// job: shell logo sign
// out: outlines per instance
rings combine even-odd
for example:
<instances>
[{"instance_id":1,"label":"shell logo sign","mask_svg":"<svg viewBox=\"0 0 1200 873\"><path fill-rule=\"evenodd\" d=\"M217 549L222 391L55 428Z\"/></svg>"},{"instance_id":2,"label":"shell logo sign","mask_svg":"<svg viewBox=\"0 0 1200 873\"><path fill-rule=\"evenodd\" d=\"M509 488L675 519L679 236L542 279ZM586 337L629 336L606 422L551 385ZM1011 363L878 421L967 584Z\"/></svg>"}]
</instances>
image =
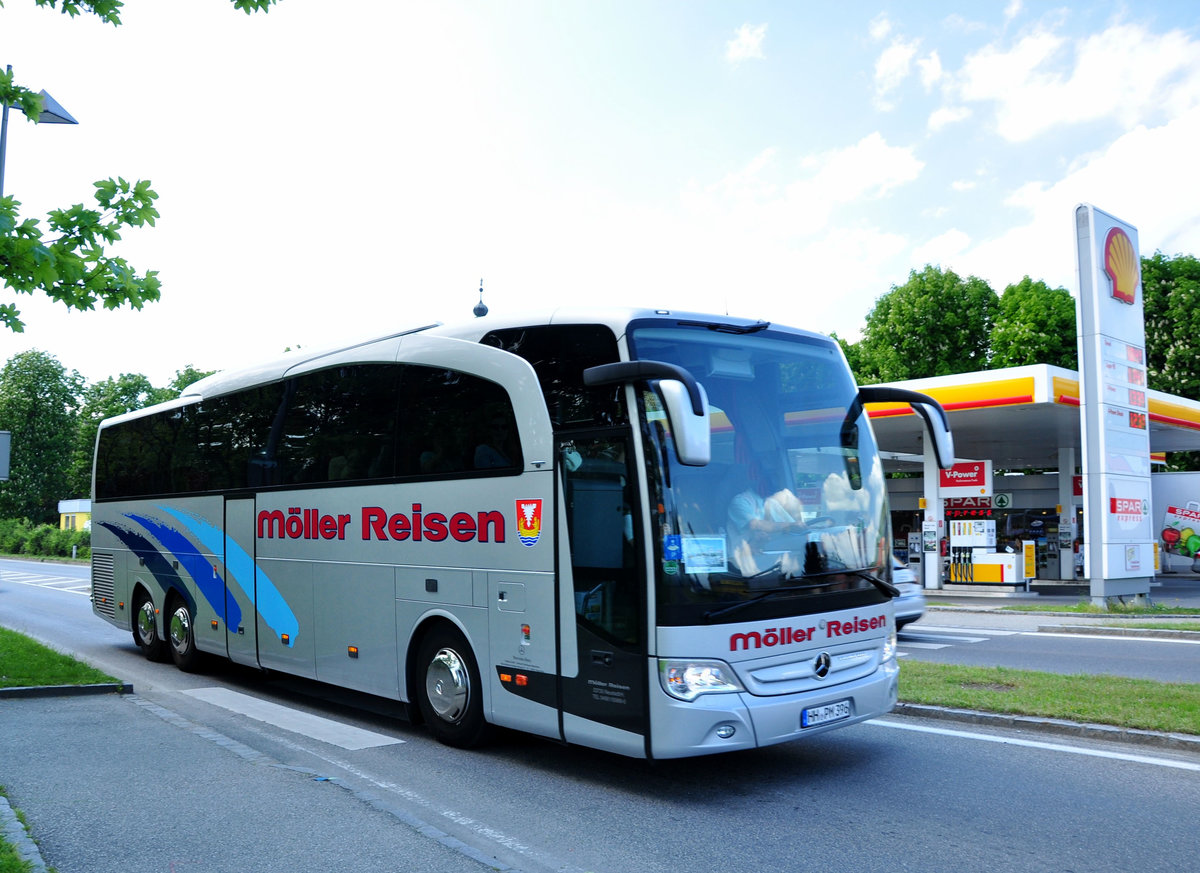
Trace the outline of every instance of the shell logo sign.
<instances>
[{"instance_id":1,"label":"shell logo sign","mask_svg":"<svg viewBox=\"0 0 1200 873\"><path fill-rule=\"evenodd\" d=\"M1138 256L1130 237L1121 228L1113 227L1107 234L1104 249L1104 259L1105 271L1112 283L1112 297L1124 303L1132 305L1136 303L1136 292L1140 282L1140 266Z\"/></svg>"}]
</instances>

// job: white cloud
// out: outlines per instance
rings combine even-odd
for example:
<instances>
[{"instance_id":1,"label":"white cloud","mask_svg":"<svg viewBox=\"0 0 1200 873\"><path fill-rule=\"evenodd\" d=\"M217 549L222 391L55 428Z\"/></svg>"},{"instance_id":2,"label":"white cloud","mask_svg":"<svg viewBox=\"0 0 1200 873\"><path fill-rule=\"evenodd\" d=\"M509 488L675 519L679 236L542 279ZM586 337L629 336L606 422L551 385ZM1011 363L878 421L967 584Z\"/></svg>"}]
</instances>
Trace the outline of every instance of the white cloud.
<instances>
[{"instance_id":1,"label":"white cloud","mask_svg":"<svg viewBox=\"0 0 1200 873\"><path fill-rule=\"evenodd\" d=\"M878 108L886 110L893 108L888 96L896 90L911 73L913 61L919 46L919 40L907 41L897 37L880 55L875 63L874 80L876 93L875 102Z\"/></svg>"},{"instance_id":2,"label":"white cloud","mask_svg":"<svg viewBox=\"0 0 1200 873\"><path fill-rule=\"evenodd\" d=\"M1026 220L999 236L983 242L957 257L962 272L970 272L985 278L998 289L1026 274L1073 290L1075 281L1073 208L1081 202L1089 202L1137 226L1142 254L1160 249L1170 254L1200 251L1200 224L1197 220L1195 204L1200 202L1200 175L1186 170L1195 162L1195 143L1200 141L1200 106L1156 129L1141 126L1129 131L1062 179L1052 184L1033 182L1019 187L1003 204L1026 215Z\"/></svg>"},{"instance_id":3,"label":"white cloud","mask_svg":"<svg viewBox=\"0 0 1200 873\"><path fill-rule=\"evenodd\" d=\"M798 171L783 166L775 149L763 150L745 166L710 185L693 184L682 194L683 205L691 220L702 225L712 236L705 248L741 253L757 251L766 246L788 251L810 245L817 236L833 233L837 211L853 212L854 207L887 197L894 189L916 179L925 166L909 148L889 145L879 133L870 134L851 146L801 157Z\"/></svg>"},{"instance_id":4,"label":"white cloud","mask_svg":"<svg viewBox=\"0 0 1200 873\"><path fill-rule=\"evenodd\" d=\"M971 240L968 234L960 230L952 228L913 250L912 255L913 267L919 270L928 264L939 265L944 265L963 252L969 247Z\"/></svg>"},{"instance_id":5,"label":"white cloud","mask_svg":"<svg viewBox=\"0 0 1200 873\"><path fill-rule=\"evenodd\" d=\"M938 53L935 49L927 56L917 61L921 81L927 92L940 82L944 76L944 71Z\"/></svg>"},{"instance_id":6,"label":"white cloud","mask_svg":"<svg viewBox=\"0 0 1200 873\"><path fill-rule=\"evenodd\" d=\"M885 13L881 12L870 21L868 27L868 31L871 39L878 42L884 40L890 34L892 27L890 20Z\"/></svg>"},{"instance_id":7,"label":"white cloud","mask_svg":"<svg viewBox=\"0 0 1200 873\"><path fill-rule=\"evenodd\" d=\"M729 40L726 45L726 60L735 66L746 60L765 58L762 48L767 29L767 24L753 26L749 24L743 24L738 28L733 39Z\"/></svg>"},{"instance_id":8,"label":"white cloud","mask_svg":"<svg viewBox=\"0 0 1200 873\"><path fill-rule=\"evenodd\" d=\"M954 191L963 192L971 190L975 188L978 184L973 180L956 180L950 184Z\"/></svg>"},{"instance_id":9,"label":"white cloud","mask_svg":"<svg viewBox=\"0 0 1200 873\"><path fill-rule=\"evenodd\" d=\"M960 106L944 106L932 112L927 123L929 130L936 132L952 124L969 118L972 114L970 109Z\"/></svg>"},{"instance_id":10,"label":"white cloud","mask_svg":"<svg viewBox=\"0 0 1200 873\"><path fill-rule=\"evenodd\" d=\"M1057 125L1111 119L1125 127L1176 115L1200 103L1200 43L1179 30L1156 34L1137 24L1117 24L1087 38L1071 41L1047 29L1034 30L1006 50L992 44L967 57L952 93L962 101L995 103L996 125L1001 136L1012 142L1025 142Z\"/></svg>"},{"instance_id":11,"label":"white cloud","mask_svg":"<svg viewBox=\"0 0 1200 873\"><path fill-rule=\"evenodd\" d=\"M822 196L834 201L847 202L870 197L882 197L898 186L915 180L924 166L909 147L889 146L880 133L874 132L850 147L824 153L808 159L803 163L818 170L811 183Z\"/></svg>"},{"instance_id":12,"label":"white cloud","mask_svg":"<svg viewBox=\"0 0 1200 873\"><path fill-rule=\"evenodd\" d=\"M1005 22L1010 22L1021 13L1023 6L1022 0L1010 0L1004 10L1003 14Z\"/></svg>"}]
</instances>

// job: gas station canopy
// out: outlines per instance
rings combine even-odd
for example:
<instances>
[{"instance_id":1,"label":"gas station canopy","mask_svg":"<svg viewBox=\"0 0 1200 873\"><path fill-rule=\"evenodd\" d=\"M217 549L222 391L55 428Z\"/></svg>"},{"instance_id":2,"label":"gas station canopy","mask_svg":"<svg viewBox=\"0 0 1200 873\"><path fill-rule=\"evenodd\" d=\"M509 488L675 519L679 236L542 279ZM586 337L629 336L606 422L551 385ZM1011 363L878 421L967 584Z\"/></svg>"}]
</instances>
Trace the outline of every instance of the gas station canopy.
<instances>
[{"instance_id":1,"label":"gas station canopy","mask_svg":"<svg viewBox=\"0 0 1200 873\"><path fill-rule=\"evenodd\" d=\"M1075 371L1048 365L1018 367L899 382L887 384L924 393L939 401L948 414L958 459L991 460L996 470L1058 470L1060 449L1074 449L1073 458L1082 458L1079 376ZM888 472L922 470L923 422L905 404L872 404L867 407ZM1151 455L1177 451L1200 451L1200 402L1156 391L1147 391Z\"/></svg>"}]
</instances>

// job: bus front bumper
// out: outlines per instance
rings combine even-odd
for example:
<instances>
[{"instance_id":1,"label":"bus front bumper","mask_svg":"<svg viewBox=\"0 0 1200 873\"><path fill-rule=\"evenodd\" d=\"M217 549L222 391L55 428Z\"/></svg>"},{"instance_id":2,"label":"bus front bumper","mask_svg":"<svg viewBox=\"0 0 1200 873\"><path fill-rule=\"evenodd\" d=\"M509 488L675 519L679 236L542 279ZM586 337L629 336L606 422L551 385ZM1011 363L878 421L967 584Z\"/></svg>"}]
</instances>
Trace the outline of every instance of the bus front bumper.
<instances>
[{"instance_id":1,"label":"bus front bumper","mask_svg":"<svg viewBox=\"0 0 1200 873\"><path fill-rule=\"evenodd\" d=\"M655 674L650 696L651 754L653 758L674 758L761 747L804 738L880 716L891 710L897 702L899 668L893 657L869 675L830 687L819 694L808 693L771 696L755 696L747 692L702 694L690 703L675 699L662 690Z\"/></svg>"}]
</instances>

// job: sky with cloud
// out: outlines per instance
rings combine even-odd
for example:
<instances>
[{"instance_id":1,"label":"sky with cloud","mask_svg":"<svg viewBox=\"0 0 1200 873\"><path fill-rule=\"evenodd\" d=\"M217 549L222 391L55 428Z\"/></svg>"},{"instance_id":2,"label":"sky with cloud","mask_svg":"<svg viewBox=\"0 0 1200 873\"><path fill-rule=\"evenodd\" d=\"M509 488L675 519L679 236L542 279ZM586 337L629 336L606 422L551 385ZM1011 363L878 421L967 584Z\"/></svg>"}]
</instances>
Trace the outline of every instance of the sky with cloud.
<instances>
[{"instance_id":1,"label":"sky with cloud","mask_svg":"<svg viewBox=\"0 0 1200 873\"><path fill-rule=\"evenodd\" d=\"M161 385L185 365L217 370L272 356L289 346L321 346L423 323L471 318L481 278L491 311L614 303L744 315L857 338L875 299L928 263L986 279L998 293L1025 275L1074 290L1073 207L1087 201L1138 227L1142 252L1200 253L1200 12L1193 2L814 4L790 2L486 0L433 2L284 0L267 15L245 16L225 0L127 0L121 28L36 8L32 0L7 0L0 12L0 63L11 64L20 83L49 91L80 123L39 127L10 116L5 189L33 216L89 198L93 181L111 176L152 179L162 217L156 227L128 232L117 250L139 268L160 271L164 299L138 312L73 313L37 298L19 297L26 333L0 335L0 361L28 347L47 351L92 382L124 372L142 372Z\"/></svg>"}]
</instances>

